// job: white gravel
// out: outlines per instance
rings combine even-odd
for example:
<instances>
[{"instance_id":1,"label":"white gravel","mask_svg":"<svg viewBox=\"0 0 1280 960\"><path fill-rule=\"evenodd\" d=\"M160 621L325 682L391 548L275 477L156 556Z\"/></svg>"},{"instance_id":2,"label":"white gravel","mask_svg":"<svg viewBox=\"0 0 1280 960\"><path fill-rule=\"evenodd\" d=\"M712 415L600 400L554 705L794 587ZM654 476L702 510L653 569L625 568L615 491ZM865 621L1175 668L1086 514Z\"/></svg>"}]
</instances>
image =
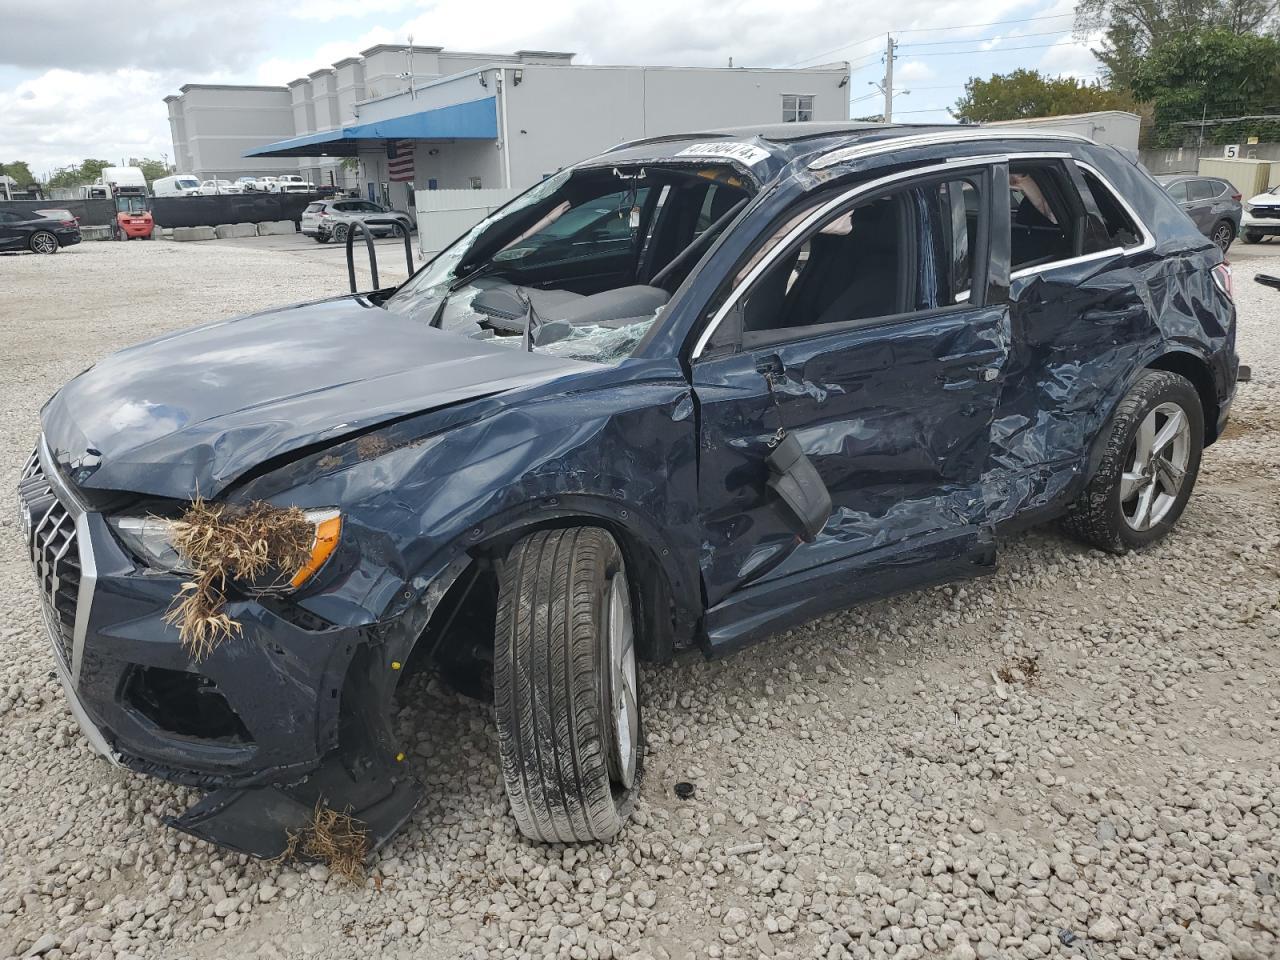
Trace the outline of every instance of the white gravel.
<instances>
[{"instance_id":1,"label":"white gravel","mask_svg":"<svg viewBox=\"0 0 1280 960\"><path fill-rule=\"evenodd\" d=\"M1041 530L1003 543L999 574L984 581L920 592L827 618L722 662L691 656L643 675L650 758L637 818L616 843L572 848L534 846L516 835L502 793L490 710L421 682L397 720L428 792L424 807L384 853L362 889L328 877L325 868L254 862L186 839L160 823L192 801L190 792L112 769L92 756L62 700L11 506L0 517L0 955L88 958L356 957L963 958L985 957L1186 958L1242 960L1280 956L1280 439L1273 412L1280 400L1280 294L1245 280L1260 268L1280 273L1280 247L1250 249L1237 278L1241 353L1256 375L1241 391L1230 435L1208 452L1199 487L1175 536L1149 552L1118 560ZM177 326L344 290L345 267L232 244L94 243L48 258L0 257L3 304L0 487L9 492L36 435L38 406L61 383L107 351ZM677 801L671 787L683 779L697 786L694 799Z\"/></svg>"}]
</instances>

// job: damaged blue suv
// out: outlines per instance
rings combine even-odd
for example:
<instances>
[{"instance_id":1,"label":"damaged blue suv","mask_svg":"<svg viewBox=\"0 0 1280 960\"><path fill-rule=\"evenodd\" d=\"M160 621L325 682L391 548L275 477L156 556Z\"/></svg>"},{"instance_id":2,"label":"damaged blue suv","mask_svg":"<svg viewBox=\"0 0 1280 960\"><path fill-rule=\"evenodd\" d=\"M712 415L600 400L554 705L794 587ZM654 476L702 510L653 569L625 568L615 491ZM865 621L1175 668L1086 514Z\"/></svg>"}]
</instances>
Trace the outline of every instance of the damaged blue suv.
<instances>
[{"instance_id":1,"label":"damaged blue suv","mask_svg":"<svg viewBox=\"0 0 1280 960\"><path fill-rule=\"evenodd\" d=\"M73 711L94 748L118 764L206 791L175 826L235 850L274 857L319 804L351 812L380 844L410 816L420 795L389 720L401 678L424 666L493 698L510 807L523 833L546 842L610 838L623 827L641 779L643 742L637 660L662 661L688 646L720 655L840 606L994 569L998 531L1052 520L1104 551L1139 549L1167 535L1191 496L1203 449L1223 432L1238 375L1230 275L1220 252L1145 172L1117 150L1064 134L967 127L793 124L634 141L552 176L477 226L401 285L184 329L112 355L66 384L42 410L42 436L20 482L20 502L57 665ZM192 654L170 612L192 573L177 536L194 502L234 509L284 507L304 531L302 559L269 583L227 574L221 612L237 627L203 657Z\"/></svg>"}]
</instances>

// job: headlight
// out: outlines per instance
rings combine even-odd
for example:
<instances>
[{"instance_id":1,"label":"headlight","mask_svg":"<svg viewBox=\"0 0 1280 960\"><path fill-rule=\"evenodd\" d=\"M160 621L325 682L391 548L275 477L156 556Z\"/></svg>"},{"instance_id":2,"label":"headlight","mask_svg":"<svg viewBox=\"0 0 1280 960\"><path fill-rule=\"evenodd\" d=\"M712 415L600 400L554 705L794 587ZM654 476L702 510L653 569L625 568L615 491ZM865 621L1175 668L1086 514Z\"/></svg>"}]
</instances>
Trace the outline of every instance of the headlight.
<instances>
[{"instance_id":1,"label":"headlight","mask_svg":"<svg viewBox=\"0 0 1280 960\"><path fill-rule=\"evenodd\" d=\"M124 545L149 566L160 570L190 572L169 540L171 520L154 516L117 516L108 518L108 523Z\"/></svg>"},{"instance_id":2,"label":"headlight","mask_svg":"<svg viewBox=\"0 0 1280 960\"><path fill-rule=\"evenodd\" d=\"M170 572L190 573L190 569L173 545L170 534L174 520L153 515L137 516L126 516L107 517L110 526L124 545L136 556L152 568ZM316 527L308 560L289 582L292 588L300 587L322 567L337 546L341 530L341 513L335 508L304 511L304 517Z\"/></svg>"}]
</instances>

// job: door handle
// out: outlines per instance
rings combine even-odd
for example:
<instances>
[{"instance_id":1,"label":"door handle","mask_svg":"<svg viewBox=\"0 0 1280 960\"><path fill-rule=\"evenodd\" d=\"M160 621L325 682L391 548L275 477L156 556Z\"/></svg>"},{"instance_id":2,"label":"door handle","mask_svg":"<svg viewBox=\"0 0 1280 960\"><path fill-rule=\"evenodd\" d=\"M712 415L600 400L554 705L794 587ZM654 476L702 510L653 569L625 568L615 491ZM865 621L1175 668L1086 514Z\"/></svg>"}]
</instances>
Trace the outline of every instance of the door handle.
<instances>
[{"instance_id":1,"label":"door handle","mask_svg":"<svg viewBox=\"0 0 1280 960\"><path fill-rule=\"evenodd\" d=\"M756 357L755 367L757 372L768 379L775 381L781 379L785 373L785 367L777 353Z\"/></svg>"}]
</instances>

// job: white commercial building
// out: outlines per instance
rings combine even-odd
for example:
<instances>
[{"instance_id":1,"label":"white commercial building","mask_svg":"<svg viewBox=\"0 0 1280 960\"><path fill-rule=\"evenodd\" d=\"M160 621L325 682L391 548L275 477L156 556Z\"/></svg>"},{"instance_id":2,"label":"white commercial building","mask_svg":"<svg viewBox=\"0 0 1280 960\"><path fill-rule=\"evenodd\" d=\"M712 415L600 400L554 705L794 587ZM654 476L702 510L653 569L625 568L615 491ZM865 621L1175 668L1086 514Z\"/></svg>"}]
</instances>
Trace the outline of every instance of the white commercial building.
<instances>
[{"instance_id":1,"label":"white commercial building","mask_svg":"<svg viewBox=\"0 0 1280 960\"><path fill-rule=\"evenodd\" d=\"M486 206L524 189L558 169L626 140L678 132L790 120L845 120L848 116L848 66L845 62L804 69L710 68L574 65L570 53L519 51L512 55L458 53L437 47L380 45L280 87L191 84L167 99L178 171L206 179L298 171L314 184L360 189L363 194L405 209L415 203L414 191L481 190Z\"/></svg>"}]
</instances>

